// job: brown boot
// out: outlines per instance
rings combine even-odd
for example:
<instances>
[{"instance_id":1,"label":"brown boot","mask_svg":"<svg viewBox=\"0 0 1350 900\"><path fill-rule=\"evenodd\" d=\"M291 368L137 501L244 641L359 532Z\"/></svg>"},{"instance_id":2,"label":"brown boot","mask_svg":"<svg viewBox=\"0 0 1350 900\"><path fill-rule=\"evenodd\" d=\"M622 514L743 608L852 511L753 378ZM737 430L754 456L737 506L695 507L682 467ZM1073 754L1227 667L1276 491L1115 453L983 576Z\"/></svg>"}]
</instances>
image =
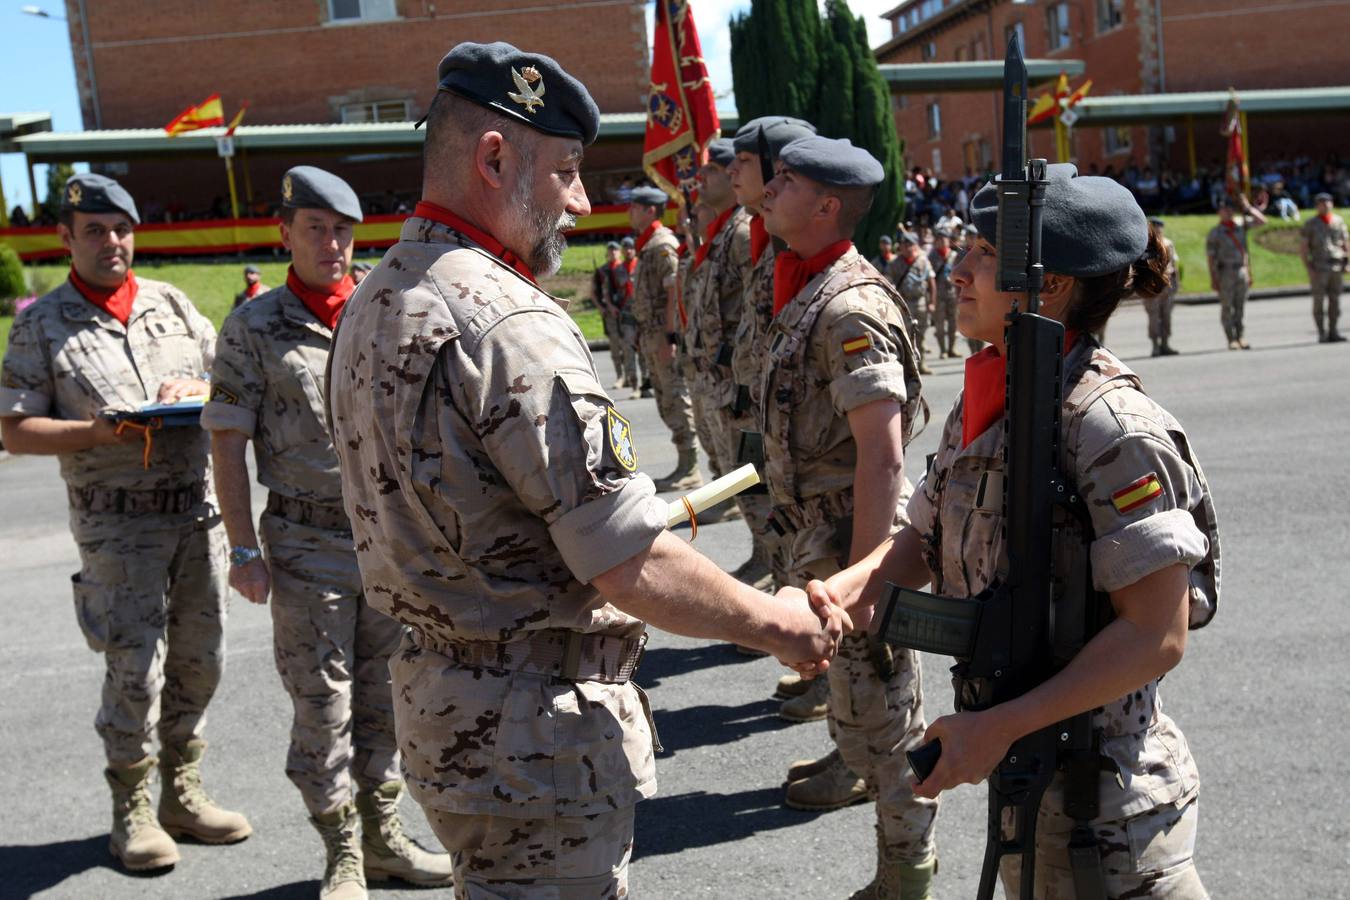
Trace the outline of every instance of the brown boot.
<instances>
[{"instance_id":1,"label":"brown boot","mask_svg":"<svg viewBox=\"0 0 1350 900\"><path fill-rule=\"evenodd\" d=\"M789 783L785 793L785 804L794 809L814 811L826 811L841 808L870 799L863 779L851 771L840 757L829 758L829 764L819 772L807 778Z\"/></svg>"},{"instance_id":2,"label":"brown boot","mask_svg":"<svg viewBox=\"0 0 1350 900\"><path fill-rule=\"evenodd\" d=\"M888 857L879 827L877 833L877 864L876 873L872 882L852 895L848 900L931 900L932 881L938 870L937 856L932 856L922 864L905 863Z\"/></svg>"},{"instance_id":3,"label":"brown boot","mask_svg":"<svg viewBox=\"0 0 1350 900\"><path fill-rule=\"evenodd\" d=\"M176 844L157 822L151 806L149 783L156 762L154 757L148 757L127 768L107 768L104 773L113 797L113 821L108 849L130 871L141 871L173 867L180 859Z\"/></svg>"},{"instance_id":4,"label":"brown boot","mask_svg":"<svg viewBox=\"0 0 1350 900\"><path fill-rule=\"evenodd\" d=\"M368 900L363 865L361 842L357 834L358 818L355 806L350 801L329 812L312 817L311 822L322 838L326 852L326 865L320 888L319 900Z\"/></svg>"},{"instance_id":5,"label":"brown boot","mask_svg":"<svg viewBox=\"0 0 1350 900\"><path fill-rule=\"evenodd\" d=\"M810 681L806 689L799 695L785 701L781 706L779 712L780 717L795 722L806 722L824 719L828 712L829 688L827 678L819 677Z\"/></svg>"},{"instance_id":6,"label":"brown boot","mask_svg":"<svg viewBox=\"0 0 1350 900\"><path fill-rule=\"evenodd\" d=\"M785 699L799 696L805 693L811 686L811 680L801 678L796 672L781 676L777 683L775 695Z\"/></svg>"},{"instance_id":7,"label":"brown boot","mask_svg":"<svg viewBox=\"0 0 1350 900\"><path fill-rule=\"evenodd\" d=\"M655 485L658 492L685 491L700 487L704 482L698 469L697 458L697 450L693 447L679 449L676 467L670 474L656 481Z\"/></svg>"},{"instance_id":8,"label":"brown boot","mask_svg":"<svg viewBox=\"0 0 1350 900\"><path fill-rule=\"evenodd\" d=\"M181 747L163 746L159 764L162 784L158 813L159 822L169 834L177 838L187 835L208 844L228 844L244 840L253 833L250 824L242 814L217 807L203 788L201 782L200 763L207 746L206 741L193 739Z\"/></svg>"},{"instance_id":9,"label":"brown boot","mask_svg":"<svg viewBox=\"0 0 1350 900\"><path fill-rule=\"evenodd\" d=\"M841 758L838 750L834 749L824 756L817 759L804 759L793 762L788 769L785 782L789 784L812 777L841 762Z\"/></svg>"},{"instance_id":10,"label":"brown boot","mask_svg":"<svg viewBox=\"0 0 1350 900\"><path fill-rule=\"evenodd\" d=\"M452 866L449 853L426 851L404 834L397 808L403 789L401 781L389 781L370 791L363 789L358 792L356 804L362 823L362 853L366 877L373 881L395 878L417 885L450 885L452 878Z\"/></svg>"}]
</instances>

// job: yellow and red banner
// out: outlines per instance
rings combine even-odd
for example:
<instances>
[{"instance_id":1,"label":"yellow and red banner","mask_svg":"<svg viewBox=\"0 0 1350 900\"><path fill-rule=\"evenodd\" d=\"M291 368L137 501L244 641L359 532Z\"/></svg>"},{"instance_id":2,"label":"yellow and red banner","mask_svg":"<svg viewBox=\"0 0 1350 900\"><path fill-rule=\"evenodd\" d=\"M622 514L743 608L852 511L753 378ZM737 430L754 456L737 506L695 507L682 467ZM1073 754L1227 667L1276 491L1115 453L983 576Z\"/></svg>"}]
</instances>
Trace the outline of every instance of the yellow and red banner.
<instances>
[{"instance_id":1,"label":"yellow and red banner","mask_svg":"<svg viewBox=\"0 0 1350 900\"><path fill-rule=\"evenodd\" d=\"M642 167L655 184L682 203L685 193L694 191L696 170L705 162L708 144L720 136L720 122L689 0L657 0L652 64Z\"/></svg>"},{"instance_id":2,"label":"yellow and red banner","mask_svg":"<svg viewBox=\"0 0 1350 900\"><path fill-rule=\"evenodd\" d=\"M1231 90L1223 118L1220 133L1225 139L1227 149L1225 171L1225 188L1228 195L1235 198L1245 194L1249 181L1249 172L1243 130L1244 124L1237 93Z\"/></svg>"},{"instance_id":3,"label":"yellow and red banner","mask_svg":"<svg viewBox=\"0 0 1350 900\"><path fill-rule=\"evenodd\" d=\"M1049 120L1062 112L1075 106L1085 98L1090 91L1093 83L1091 79L1087 80L1075 90L1071 91L1067 73L1061 72L1055 88L1037 97L1028 112L1028 125L1035 125Z\"/></svg>"},{"instance_id":4,"label":"yellow and red banner","mask_svg":"<svg viewBox=\"0 0 1350 900\"><path fill-rule=\"evenodd\" d=\"M199 104L190 106L179 114L164 127L165 132L170 136L209 127L225 125L223 105L219 93L214 93Z\"/></svg>"}]
</instances>

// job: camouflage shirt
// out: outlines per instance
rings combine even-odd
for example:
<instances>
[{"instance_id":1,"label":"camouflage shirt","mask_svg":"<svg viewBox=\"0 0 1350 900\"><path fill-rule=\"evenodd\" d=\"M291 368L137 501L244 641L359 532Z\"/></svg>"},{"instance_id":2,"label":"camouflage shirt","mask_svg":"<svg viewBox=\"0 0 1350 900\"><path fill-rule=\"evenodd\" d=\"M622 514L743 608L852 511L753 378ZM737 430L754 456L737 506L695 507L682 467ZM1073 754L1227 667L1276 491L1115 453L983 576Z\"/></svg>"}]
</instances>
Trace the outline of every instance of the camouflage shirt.
<instances>
[{"instance_id":1,"label":"camouflage shirt","mask_svg":"<svg viewBox=\"0 0 1350 900\"><path fill-rule=\"evenodd\" d=\"M957 288L951 279L952 272L960 258L959 252L948 247L946 257L942 256L939 250L935 249L928 254L929 265L934 274L936 282L936 296L939 301L946 301L956 299L958 292Z\"/></svg>"},{"instance_id":2,"label":"camouflage shirt","mask_svg":"<svg viewBox=\"0 0 1350 900\"><path fill-rule=\"evenodd\" d=\"M1235 217L1231 229L1221 223L1210 230L1206 240L1206 253L1211 262L1221 269L1235 269L1247 266L1248 262L1247 241L1247 230L1243 223L1244 217Z\"/></svg>"},{"instance_id":3,"label":"camouflage shirt","mask_svg":"<svg viewBox=\"0 0 1350 900\"><path fill-rule=\"evenodd\" d=\"M738 208L711 239L707 254L695 271L696 278L686 294L686 303L689 319L687 330L689 351L704 382L700 387L710 394L707 399L718 409L734 401L735 385L729 365L717 365L718 356L729 354L735 340L744 304L745 283L750 272L750 215L744 208Z\"/></svg>"},{"instance_id":4,"label":"camouflage shirt","mask_svg":"<svg viewBox=\"0 0 1350 900\"><path fill-rule=\"evenodd\" d=\"M642 330L664 333L666 326L666 312L668 300L668 292L675 283L679 260L677 253L678 241L673 231L659 223L654 233L638 254L636 268L633 274L634 287L632 312Z\"/></svg>"},{"instance_id":5,"label":"camouflage shirt","mask_svg":"<svg viewBox=\"0 0 1350 900\"><path fill-rule=\"evenodd\" d=\"M771 242L763 252L758 262L754 263L745 283L740 317L734 340L732 359L732 376L737 386L748 386L752 405L756 410L761 406L762 379L767 359L767 335L773 316L773 282L775 250Z\"/></svg>"},{"instance_id":6,"label":"camouflage shirt","mask_svg":"<svg viewBox=\"0 0 1350 900\"><path fill-rule=\"evenodd\" d=\"M903 256L899 255L892 259L885 273L897 289L910 308L914 309L918 305L927 305L929 294L929 284L935 277L934 269L927 255L920 251L912 262L906 261Z\"/></svg>"},{"instance_id":7,"label":"camouflage shirt","mask_svg":"<svg viewBox=\"0 0 1350 900\"><path fill-rule=\"evenodd\" d=\"M88 301L68 281L27 308L14 321L0 379L0 416L21 417L38 416L81 421L93 420L102 410L135 410L156 400L159 386L168 379L204 377L212 362L216 334L214 328L181 291L166 283L138 277L138 292L126 326ZM174 427L155 432L149 468L143 468L143 447L139 442L96 447L59 456L61 476L70 487L138 490L176 488L206 480L209 496L207 437L195 427Z\"/></svg>"},{"instance_id":8,"label":"camouflage shirt","mask_svg":"<svg viewBox=\"0 0 1350 900\"><path fill-rule=\"evenodd\" d=\"M1191 568L1191 626L1204 625L1213 614L1219 593L1219 550L1216 519L1208 485L1179 423L1139 389L1138 377L1106 350L1089 341L1065 361L1072 388L1062 410L1064 465L1091 514L1093 533L1089 551L1095 589L1110 593L1178 562ZM944 596L973 597L1007 567L1002 531L1003 429L995 424L962 448L963 401L959 397L947 420L937 452L909 502L908 516L923 540L935 591ZM1160 710L1157 679L1096 711L1093 722L1103 735L1102 752L1119 767L1119 774L1102 777L1102 819L1120 818L1190 798L1198 787L1198 775L1179 730Z\"/></svg>"},{"instance_id":9,"label":"camouflage shirt","mask_svg":"<svg viewBox=\"0 0 1350 900\"><path fill-rule=\"evenodd\" d=\"M1340 216L1332 214L1330 223L1324 222L1319 215L1314 215L1305 222L1301 229L1302 237L1308 249L1308 260L1315 271L1345 271L1350 248L1350 234L1344 221Z\"/></svg>"},{"instance_id":10,"label":"camouflage shirt","mask_svg":"<svg viewBox=\"0 0 1350 900\"><path fill-rule=\"evenodd\" d=\"M235 430L253 438L259 482L278 494L314 503L337 506L342 500L338 463L326 422L323 393L325 372L333 333L310 312L301 299L283 286L256 297L233 312L223 324L212 369L212 391L201 418L202 427L209 430Z\"/></svg>"}]
</instances>

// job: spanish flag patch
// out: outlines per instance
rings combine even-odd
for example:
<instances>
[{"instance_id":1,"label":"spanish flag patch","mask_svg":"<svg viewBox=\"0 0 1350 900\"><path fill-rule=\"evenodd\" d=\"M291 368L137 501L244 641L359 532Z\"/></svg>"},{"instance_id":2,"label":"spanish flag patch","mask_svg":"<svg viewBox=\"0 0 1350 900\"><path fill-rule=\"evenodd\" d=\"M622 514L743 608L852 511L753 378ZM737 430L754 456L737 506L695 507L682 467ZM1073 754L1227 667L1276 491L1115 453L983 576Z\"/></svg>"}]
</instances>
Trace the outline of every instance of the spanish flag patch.
<instances>
[{"instance_id":1,"label":"spanish flag patch","mask_svg":"<svg viewBox=\"0 0 1350 900\"><path fill-rule=\"evenodd\" d=\"M1140 508L1162 494L1162 487L1155 472L1149 474L1120 489L1112 494L1112 501L1120 514L1127 514Z\"/></svg>"},{"instance_id":2,"label":"spanish flag patch","mask_svg":"<svg viewBox=\"0 0 1350 900\"><path fill-rule=\"evenodd\" d=\"M845 355L851 355L869 350L873 347L872 338L868 333L861 336L848 340L842 342L841 346Z\"/></svg>"}]
</instances>

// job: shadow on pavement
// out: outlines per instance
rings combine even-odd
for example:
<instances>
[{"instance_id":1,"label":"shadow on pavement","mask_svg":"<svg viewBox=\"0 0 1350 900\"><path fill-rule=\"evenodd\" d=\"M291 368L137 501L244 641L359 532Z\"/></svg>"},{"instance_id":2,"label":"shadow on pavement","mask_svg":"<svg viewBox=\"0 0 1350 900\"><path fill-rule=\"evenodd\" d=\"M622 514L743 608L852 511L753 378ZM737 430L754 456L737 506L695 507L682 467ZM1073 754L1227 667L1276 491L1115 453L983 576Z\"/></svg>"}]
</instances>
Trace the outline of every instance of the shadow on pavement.
<instances>
[{"instance_id":1,"label":"shadow on pavement","mask_svg":"<svg viewBox=\"0 0 1350 900\"><path fill-rule=\"evenodd\" d=\"M316 878L268 888L254 893L231 895L223 900L310 900L318 894L319 882Z\"/></svg>"},{"instance_id":2,"label":"shadow on pavement","mask_svg":"<svg viewBox=\"0 0 1350 900\"><path fill-rule=\"evenodd\" d=\"M741 840L763 832L801 824L821 814L791 810L783 805L783 792L781 786L750 790L728 795L711 794L700 791L672 796L660 796L637 804L633 859L678 853L688 849Z\"/></svg>"},{"instance_id":3,"label":"shadow on pavement","mask_svg":"<svg viewBox=\"0 0 1350 900\"><path fill-rule=\"evenodd\" d=\"M658 686L662 678L675 676L716 666L756 662L761 657L747 656L736 651L732 645L719 643L710 645L688 648L663 647L650 650L645 652L634 680L646 690Z\"/></svg>"},{"instance_id":4,"label":"shadow on pavement","mask_svg":"<svg viewBox=\"0 0 1350 900\"><path fill-rule=\"evenodd\" d=\"M782 704L781 700L768 698L737 706L715 705L692 706L676 710L653 710L653 716L664 750L660 756L664 759L681 750L731 743L753 735L793 727L793 724L779 717L776 713Z\"/></svg>"},{"instance_id":5,"label":"shadow on pavement","mask_svg":"<svg viewBox=\"0 0 1350 900\"><path fill-rule=\"evenodd\" d=\"M108 849L108 836L104 834L79 839L36 845L0 845L0 872L4 872L5 887L2 892L5 896L26 897L54 888L66 880L94 868L115 868ZM147 873L142 877L152 877L169 872L170 868ZM139 873L123 873L134 877Z\"/></svg>"}]
</instances>

